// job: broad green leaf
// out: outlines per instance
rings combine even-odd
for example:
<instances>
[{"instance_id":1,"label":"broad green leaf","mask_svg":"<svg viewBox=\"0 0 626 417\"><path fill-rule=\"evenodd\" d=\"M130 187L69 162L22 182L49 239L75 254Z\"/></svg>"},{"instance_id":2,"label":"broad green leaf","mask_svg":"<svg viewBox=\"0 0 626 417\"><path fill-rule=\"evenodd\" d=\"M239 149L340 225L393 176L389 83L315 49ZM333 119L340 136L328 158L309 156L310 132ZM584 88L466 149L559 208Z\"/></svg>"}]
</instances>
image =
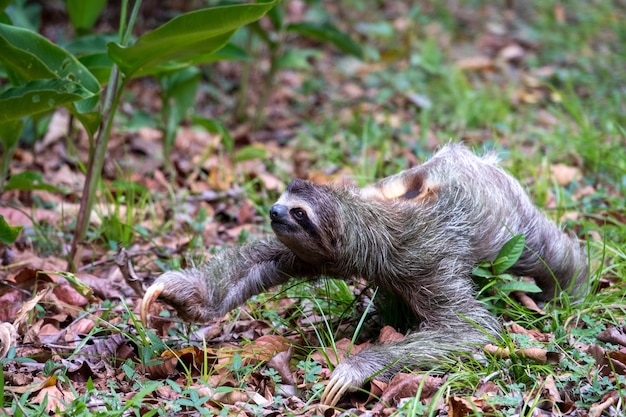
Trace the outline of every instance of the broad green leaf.
<instances>
[{"instance_id":1,"label":"broad green leaf","mask_svg":"<svg viewBox=\"0 0 626 417\"><path fill-rule=\"evenodd\" d=\"M93 134L98 127L100 119L99 113L94 111L99 101L100 85L91 72L70 53L51 42L42 36L32 31L3 24L0 24L0 62L8 72L20 77L23 81L46 80L57 79L67 83L72 83L92 93L78 99L70 99L66 96L57 98L49 97L44 104L57 103L49 106L49 110L63 104L69 104L69 108L73 115L77 117L88 131ZM47 109L37 108L27 114L33 114ZM0 122L4 119L0 115ZM38 107L42 107L41 103Z\"/></svg>"},{"instance_id":2,"label":"broad green leaf","mask_svg":"<svg viewBox=\"0 0 626 417\"><path fill-rule=\"evenodd\" d=\"M25 171L18 174L12 175L4 187L5 190L42 190L54 192L63 192L62 189L46 183L43 180L41 174L30 171Z\"/></svg>"},{"instance_id":3,"label":"broad green leaf","mask_svg":"<svg viewBox=\"0 0 626 417\"><path fill-rule=\"evenodd\" d=\"M0 215L0 243L7 245L12 244L17 238L23 226L15 226L13 227L8 224L2 215Z\"/></svg>"},{"instance_id":4,"label":"broad green leaf","mask_svg":"<svg viewBox=\"0 0 626 417\"><path fill-rule=\"evenodd\" d=\"M176 71L192 66L214 62L227 60L232 61L240 61L251 60L251 56L242 49L232 44L227 44L216 52L205 54L201 54L183 61L172 61L161 64L152 68L149 74L154 74ZM134 76L144 75L148 75L148 74L138 73Z\"/></svg>"},{"instance_id":5,"label":"broad green leaf","mask_svg":"<svg viewBox=\"0 0 626 417\"><path fill-rule=\"evenodd\" d=\"M102 86L104 86L108 83L113 65L113 63L107 53L96 53L88 55L79 56L79 61L90 71Z\"/></svg>"},{"instance_id":6,"label":"broad green leaf","mask_svg":"<svg viewBox=\"0 0 626 417\"><path fill-rule=\"evenodd\" d=\"M284 11L282 7L275 7L269 11L267 15L273 25L275 30L281 30L284 24Z\"/></svg>"},{"instance_id":7,"label":"broad green leaf","mask_svg":"<svg viewBox=\"0 0 626 417\"><path fill-rule=\"evenodd\" d=\"M2 143L4 152L16 146L18 142L22 132L24 125L23 120L15 119L0 124L0 142Z\"/></svg>"},{"instance_id":8,"label":"broad green leaf","mask_svg":"<svg viewBox=\"0 0 626 417\"><path fill-rule=\"evenodd\" d=\"M9 24L20 27L30 29L34 31L37 31L41 24L42 6L41 4L32 2L25 0L13 0L4 11L10 19Z\"/></svg>"},{"instance_id":9,"label":"broad green leaf","mask_svg":"<svg viewBox=\"0 0 626 417\"><path fill-rule=\"evenodd\" d=\"M267 149L259 145L250 145L244 147L237 151L234 155L234 161L240 162L257 159L262 159L267 158Z\"/></svg>"},{"instance_id":10,"label":"broad green leaf","mask_svg":"<svg viewBox=\"0 0 626 417\"><path fill-rule=\"evenodd\" d=\"M17 87L12 87L4 91L0 96L0 124L19 119L23 117L51 110L61 105L65 105L94 95L81 85L71 81L56 79L51 80L40 80L30 82L23 86Z\"/></svg>"},{"instance_id":11,"label":"broad green leaf","mask_svg":"<svg viewBox=\"0 0 626 417\"><path fill-rule=\"evenodd\" d=\"M323 23L321 24L309 22L302 22L290 24L285 28L289 31L320 41L330 43L346 53L361 59L363 58L363 51L361 47L345 33L341 31L334 26L328 23Z\"/></svg>"},{"instance_id":12,"label":"broad green leaf","mask_svg":"<svg viewBox=\"0 0 626 417\"><path fill-rule=\"evenodd\" d=\"M538 293L542 292L542 289L538 287L535 283L524 281L510 281L497 286L498 290L506 293L510 293L516 291L530 293Z\"/></svg>"},{"instance_id":13,"label":"broad green leaf","mask_svg":"<svg viewBox=\"0 0 626 417\"><path fill-rule=\"evenodd\" d=\"M207 56L223 47L238 28L259 19L279 1L275 0L271 2L252 4L225 6L209 8L183 14L174 18L158 28L140 37L135 44L129 47L123 47L116 43L108 43L109 56L117 63L121 70L127 77L134 76L152 74L158 71L160 66L172 61L188 62L202 55Z\"/></svg>"},{"instance_id":14,"label":"broad green leaf","mask_svg":"<svg viewBox=\"0 0 626 417\"><path fill-rule=\"evenodd\" d=\"M8 5L13 1L11 0L0 0L0 12L4 12L4 11Z\"/></svg>"},{"instance_id":15,"label":"broad green leaf","mask_svg":"<svg viewBox=\"0 0 626 417\"><path fill-rule=\"evenodd\" d=\"M508 242L504 244L498 255L493 263L493 271L495 275L497 275L507 270L515 264L519 259L525 247L525 237L523 234L519 234L512 237Z\"/></svg>"},{"instance_id":16,"label":"broad green leaf","mask_svg":"<svg viewBox=\"0 0 626 417\"><path fill-rule=\"evenodd\" d=\"M472 275L483 278L493 278L493 274L490 268L486 268L482 266L478 266L472 271Z\"/></svg>"},{"instance_id":17,"label":"broad green leaf","mask_svg":"<svg viewBox=\"0 0 626 417\"><path fill-rule=\"evenodd\" d=\"M71 54L40 35L32 31L3 24L0 24L0 63L7 68L19 73L27 82L39 79L50 79L55 78L80 83L85 89L97 95L100 91L100 85L92 74Z\"/></svg>"},{"instance_id":18,"label":"broad green leaf","mask_svg":"<svg viewBox=\"0 0 626 417\"><path fill-rule=\"evenodd\" d=\"M110 73L114 64L107 52L107 43L114 41L118 38L114 35L100 34L91 34L77 38L65 46L68 52L72 53L94 76L102 86L106 85L109 80Z\"/></svg>"},{"instance_id":19,"label":"broad green leaf","mask_svg":"<svg viewBox=\"0 0 626 417\"><path fill-rule=\"evenodd\" d=\"M106 5L106 0L66 0L66 8L72 24L76 31L90 31L97 20L101 12Z\"/></svg>"},{"instance_id":20,"label":"broad green leaf","mask_svg":"<svg viewBox=\"0 0 626 417\"><path fill-rule=\"evenodd\" d=\"M165 74L160 77L160 82L163 92L163 105L162 112L165 123L165 135L166 151L170 150L173 144L176 130L180 122L186 117L189 110L194 104L196 93L199 87L201 75L199 70L194 67L189 67L178 71Z\"/></svg>"}]
</instances>

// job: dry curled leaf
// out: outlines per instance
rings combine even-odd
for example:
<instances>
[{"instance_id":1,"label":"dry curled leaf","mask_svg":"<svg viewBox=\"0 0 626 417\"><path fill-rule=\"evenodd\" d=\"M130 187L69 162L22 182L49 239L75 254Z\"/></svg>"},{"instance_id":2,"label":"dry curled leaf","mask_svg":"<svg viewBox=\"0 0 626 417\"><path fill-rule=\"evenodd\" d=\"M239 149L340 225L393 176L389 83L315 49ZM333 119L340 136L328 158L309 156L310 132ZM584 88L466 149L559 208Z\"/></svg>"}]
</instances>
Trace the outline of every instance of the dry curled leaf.
<instances>
[{"instance_id":1,"label":"dry curled leaf","mask_svg":"<svg viewBox=\"0 0 626 417\"><path fill-rule=\"evenodd\" d=\"M514 349L513 353L509 348L501 347L489 344L484 347L485 352L501 359L508 358L513 355L533 360L541 364L550 363L554 364L560 362L561 356L559 353L546 351L546 349L533 347L521 349Z\"/></svg>"},{"instance_id":2,"label":"dry curled leaf","mask_svg":"<svg viewBox=\"0 0 626 417\"><path fill-rule=\"evenodd\" d=\"M615 326L611 326L603 331L597 335L597 339L604 342L626 346L626 333L624 333L623 329L619 329Z\"/></svg>"},{"instance_id":3,"label":"dry curled leaf","mask_svg":"<svg viewBox=\"0 0 626 417\"><path fill-rule=\"evenodd\" d=\"M49 295L52 289L51 287L47 286L43 289L29 301L24 303L18 312L15 319L13 324L17 330L18 334L23 335L27 330L30 314L35 308L38 303L43 299Z\"/></svg>"}]
</instances>

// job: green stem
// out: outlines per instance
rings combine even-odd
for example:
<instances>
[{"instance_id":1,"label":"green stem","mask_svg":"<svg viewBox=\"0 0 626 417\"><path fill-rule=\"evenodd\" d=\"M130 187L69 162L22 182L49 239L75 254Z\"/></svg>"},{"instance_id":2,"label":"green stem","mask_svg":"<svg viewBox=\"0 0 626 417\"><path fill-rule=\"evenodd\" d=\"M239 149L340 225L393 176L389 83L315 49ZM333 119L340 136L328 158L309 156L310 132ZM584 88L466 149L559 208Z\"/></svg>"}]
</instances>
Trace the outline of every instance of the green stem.
<instances>
[{"instance_id":1,"label":"green stem","mask_svg":"<svg viewBox=\"0 0 626 417\"><path fill-rule=\"evenodd\" d=\"M269 98L270 94L274 91L275 77L278 70L278 59L282 56L284 48L284 31L281 29L276 43L270 46L270 68L266 77L263 90L257 108L254 120L252 126L254 130L259 129L265 118L265 111Z\"/></svg>"},{"instance_id":2,"label":"green stem","mask_svg":"<svg viewBox=\"0 0 626 417\"><path fill-rule=\"evenodd\" d=\"M98 131L94 149L90 152L87 173L77 220L76 229L72 242L68 270L74 271L79 262L82 242L84 241L89 224L89 220L94 203L104 161L112 128L115 113L124 87L124 83L118 87L120 76L118 66L114 65L107 88L104 103L104 114L102 122L103 127Z\"/></svg>"},{"instance_id":3,"label":"green stem","mask_svg":"<svg viewBox=\"0 0 626 417\"><path fill-rule=\"evenodd\" d=\"M82 245L86 235L100 179L115 115L127 80L120 73L118 66L114 65L111 72L105 95L103 106L103 116L100 129L97 134L94 147L90 149L87 173L77 220L76 229L72 242L68 264L68 270L74 271L79 263L81 257ZM135 1L128 24L126 24L126 13L128 1L124 0L120 22L119 40L122 45L128 45L141 2L141 0Z\"/></svg>"},{"instance_id":4,"label":"green stem","mask_svg":"<svg viewBox=\"0 0 626 417\"><path fill-rule=\"evenodd\" d=\"M247 104L247 97L249 81L252 65L257 62L256 58L249 61L245 61L242 67L240 86L237 99L237 104L235 114L237 121L245 121L247 118L246 110ZM252 57L252 42L253 36L251 27L248 30L244 48Z\"/></svg>"}]
</instances>

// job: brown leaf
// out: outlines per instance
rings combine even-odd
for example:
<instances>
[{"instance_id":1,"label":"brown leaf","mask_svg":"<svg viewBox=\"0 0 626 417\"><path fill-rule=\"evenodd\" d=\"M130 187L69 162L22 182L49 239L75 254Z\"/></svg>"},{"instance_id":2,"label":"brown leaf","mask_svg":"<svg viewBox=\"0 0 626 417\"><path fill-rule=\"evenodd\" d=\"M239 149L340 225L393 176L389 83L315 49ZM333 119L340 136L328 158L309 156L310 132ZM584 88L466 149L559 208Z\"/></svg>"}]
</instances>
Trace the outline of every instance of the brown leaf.
<instances>
[{"instance_id":1,"label":"brown leaf","mask_svg":"<svg viewBox=\"0 0 626 417\"><path fill-rule=\"evenodd\" d=\"M28 324L30 317L31 312L35 309L36 305L43 299L48 296L52 289L52 288L47 286L36 295L29 301L23 304L17 314L13 324L20 335L24 335L27 330Z\"/></svg>"},{"instance_id":2,"label":"brown leaf","mask_svg":"<svg viewBox=\"0 0 626 417\"><path fill-rule=\"evenodd\" d=\"M475 392L475 396L492 395L497 395L501 394L501 390L498 385L491 381L483 381L481 380L478 385Z\"/></svg>"},{"instance_id":3,"label":"brown leaf","mask_svg":"<svg viewBox=\"0 0 626 417\"><path fill-rule=\"evenodd\" d=\"M46 407L45 408L47 412L60 412L65 411L66 405L72 402L75 398L74 394L70 391L63 391L56 385L46 387L39 391L35 397L31 400L36 404L41 404L47 401Z\"/></svg>"},{"instance_id":4,"label":"brown leaf","mask_svg":"<svg viewBox=\"0 0 626 417\"><path fill-rule=\"evenodd\" d=\"M88 304L88 300L69 285L65 284L62 284L55 287L53 292L59 301L69 306L84 307Z\"/></svg>"},{"instance_id":5,"label":"brown leaf","mask_svg":"<svg viewBox=\"0 0 626 417\"><path fill-rule=\"evenodd\" d=\"M543 348L529 347L531 348L517 349L513 350L513 354L520 357L530 359L542 364L549 363L556 363L560 362L561 356L559 353L554 352L550 352ZM501 347L489 344L484 347L485 352L501 359L509 358L512 354L509 348Z\"/></svg>"},{"instance_id":6,"label":"brown leaf","mask_svg":"<svg viewBox=\"0 0 626 417\"><path fill-rule=\"evenodd\" d=\"M381 411L384 407L397 404L401 398L415 397L420 390L420 399L424 399L428 398L437 391L439 387L443 384L444 380L443 378L422 374L413 374L399 373L392 378L387 388L380 398L380 402L376 405L372 411L374 414Z\"/></svg>"},{"instance_id":7,"label":"brown leaf","mask_svg":"<svg viewBox=\"0 0 626 417\"><path fill-rule=\"evenodd\" d=\"M545 383L543 388L544 390L544 398L549 401L549 403L553 405L553 412L558 415L558 409L555 409L554 405L562 402L560 394L555 382L553 374L546 377Z\"/></svg>"},{"instance_id":8,"label":"brown leaf","mask_svg":"<svg viewBox=\"0 0 626 417\"><path fill-rule=\"evenodd\" d=\"M267 367L275 369L277 371L281 378L282 383L288 385L294 385L295 381L293 375L291 371L290 364L292 353L293 348L290 346L288 350L280 352L273 356L267 363Z\"/></svg>"},{"instance_id":9,"label":"brown leaf","mask_svg":"<svg viewBox=\"0 0 626 417\"><path fill-rule=\"evenodd\" d=\"M597 339L604 342L626 346L626 335L622 329L619 329L614 326L611 326L603 331L597 335Z\"/></svg>"},{"instance_id":10,"label":"brown leaf","mask_svg":"<svg viewBox=\"0 0 626 417\"><path fill-rule=\"evenodd\" d=\"M490 70L494 68L494 60L486 56L473 56L457 60L455 64L458 69L466 71L481 71Z\"/></svg>"},{"instance_id":11,"label":"brown leaf","mask_svg":"<svg viewBox=\"0 0 626 417\"><path fill-rule=\"evenodd\" d=\"M470 415L476 415L476 407L474 403L468 399L463 397L453 396L449 398L448 404L449 408L448 413L448 417L464 417Z\"/></svg>"},{"instance_id":12,"label":"brown leaf","mask_svg":"<svg viewBox=\"0 0 626 417\"><path fill-rule=\"evenodd\" d=\"M278 353L288 351L291 347L291 342L285 337L277 335L263 335L257 339L250 345L246 346L245 350L241 354L242 358L247 359L252 359L260 361L268 361Z\"/></svg>"},{"instance_id":13,"label":"brown leaf","mask_svg":"<svg viewBox=\"0 0 626 417\"><path fill-rule=\"evenodd\" d=\"M555 164L550 167L552 179L557 182L558 186L566 186L573 182L573 181L581 179L581 173L579 168L569 166L562 164Z\"/></svg>"},{"instance_id":14,"label":"brown leaf","mask_svg":"<svg viewBox=\"0 0 626 417\"><path fill-rule=\"evenodd\" d=\"M511 323L507 325L508 332L516 334L523 334L528 336L535 340L540 342L547 343L553 336L552 334L546 333L541 332L535 329L526 329L518 324L516 323Z\"/></svg>"},{"instance_id":15,"label":"brown leaf","mask_svg":"<svg viewBox=\"0 0 626 417\"><path fill-rule=\"evenodd\" d=\"M384 326L381 330L378 338L378 342L383 344L397 342L402 340L406 337L404 334L397 331L391 326Z\"/></svg>"},{"instance_id":16,"label":"brown leaf","mask_svg":"<svg viewBox=\"0 0 626 417\"><path fill-rule=\"evenodd\" d=\"M546 312L540 308L538 306L534 300L529 296L525 292L515 291L511 293L521 304L532 311L534 311L542 315L546 315Z\"/></svg>"}]
</instances>

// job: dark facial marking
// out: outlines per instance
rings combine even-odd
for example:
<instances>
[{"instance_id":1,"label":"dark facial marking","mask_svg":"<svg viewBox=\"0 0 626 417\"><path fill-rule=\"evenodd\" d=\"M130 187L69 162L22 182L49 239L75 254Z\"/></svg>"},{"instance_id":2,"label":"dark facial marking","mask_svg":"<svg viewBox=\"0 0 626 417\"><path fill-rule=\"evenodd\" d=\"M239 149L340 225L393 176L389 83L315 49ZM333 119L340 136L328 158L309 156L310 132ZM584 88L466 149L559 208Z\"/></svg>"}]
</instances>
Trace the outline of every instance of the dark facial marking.
<instances>
[{"instance_id":1,"label":"dark facial marking","mask_svg":"<svg viewBox=\"0 0 626 417\"><path fill-rule=\"evenodd\" d=\"M306 220L308 217L306 213L303 209L299 208L294 208L289 211L294 219L299 222Z\"/></svg>"}]
</instances>

